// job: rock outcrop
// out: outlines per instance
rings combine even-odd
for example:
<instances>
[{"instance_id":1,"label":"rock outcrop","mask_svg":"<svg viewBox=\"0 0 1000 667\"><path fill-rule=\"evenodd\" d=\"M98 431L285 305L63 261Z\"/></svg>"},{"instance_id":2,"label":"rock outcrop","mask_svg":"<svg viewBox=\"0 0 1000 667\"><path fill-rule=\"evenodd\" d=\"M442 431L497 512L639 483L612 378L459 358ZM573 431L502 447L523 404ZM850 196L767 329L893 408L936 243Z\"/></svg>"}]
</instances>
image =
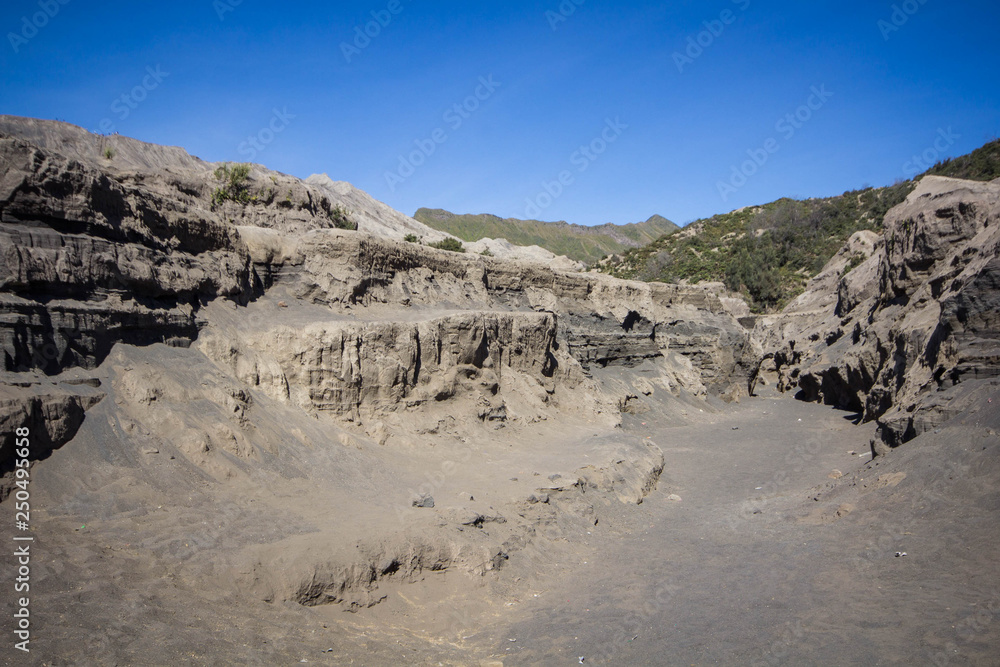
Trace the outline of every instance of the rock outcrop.
<instances>
[{"instance_id":1,"label":"rock outcrop","mask_svg":"<svg viewBox=\"0 0 1000 667\"><path fill-rule=\"evenodd\" d=\"M215 199L215 167L175 150L152 147L120 137L96 137L71 126L5 117L0 124L0 149L5 167L0 182L0 218L3 222L0 273L3 322L0 337L6 370L36 369L52 375L72 366L98 366L115 343L190 345L203 325L198 316L205 305L221 297L243 306L291 276L294 298L340 310L378 305L446 309L548 310L558 314L577 331L562 334L574 357L586 365L655 357L664 349L680 350L706 370L711 388L723 389L732 378L733 350L740 356L742 335L716 294L703 289L621 283L597 276L566 274L546 267L436 250L394 239L410 228L364 194L319 176L304 182L256 167L250 172L249 203ZM371 226L383 236L336 231L329 211L341 203L334 194L359 207L362 232L367 220L381 220L387 227ZM115 145L111 161L100 154L102 144Z\"/></svg>"},{"instance_id":2,"label":"rock outcrop","mask_svg":"<svg viewBox=\"0 0 1000 667\"><path fill-rule=\"evenodd\" d=\"M656 488L664 462L655 444L608 436L623 418L669 402L698 402L708 394L738 399L756 362L740 317L746 309L720 286L653 285L561 269L554 256L500 244L492 256L444 251L404 240L406 235L445 238L352 187L321 175L301 180L254 165L246 173L122 137L99 137L60 123L0 117L0 422L4 436L26 423L35 438L30 458L48 468L42 484L51 507L86 508L99 521L131 531L153 559L183 557L186 570L212 577L219 567L233 577L232 588L262 599L362 607L380 601L379 582L417 577L421 571L452 569L481 574L501 567L509 554L536 542L536 524L593 526L602 510L594 497L635 505ZM171 511L219 515L196 539L174 543L165 531L122 524L135 514L156 525L151 497L170 497ZM14 456L11 440L0 441L0 475L10 483Z\"/></svg>"},{"instance_id":3,"label":"rock outcrop","mask_svg":"<svg viewBox=\"0 0 1000 667\"><path fill-rule=\"evenodd\" d=\"M101 384L92 380L67 378L65 382L56 383L37 378L4 374L0 379L0 466L0 502L8 496L12 488L15 457L16 429L27 428L29 433L24 440L30 444L31 459L43 459L73 438L83 421L87 410L101 401L106 394L96 388Z\"/></svg>"},{"instance_id":4,"label":"rock outcrop","mask_svg":"<svg viewBox=\"0 0 1000 667\"><path fill-rule=\"evenodd\" d=\"M858 412L862 420L879 420L881 442L894 447L945 421L953 413L946 407L959 384L990 379L1000 374L1000 318L997 310L1000 279L1000 182L966 181L930 176L923 178L905 202L888 213L881 238L867 232L858 233L784 313L758 322L756 337L767 354L761 371L785 391L794 390L805 400L819 400Z\"/></svg>"}]
</instances>

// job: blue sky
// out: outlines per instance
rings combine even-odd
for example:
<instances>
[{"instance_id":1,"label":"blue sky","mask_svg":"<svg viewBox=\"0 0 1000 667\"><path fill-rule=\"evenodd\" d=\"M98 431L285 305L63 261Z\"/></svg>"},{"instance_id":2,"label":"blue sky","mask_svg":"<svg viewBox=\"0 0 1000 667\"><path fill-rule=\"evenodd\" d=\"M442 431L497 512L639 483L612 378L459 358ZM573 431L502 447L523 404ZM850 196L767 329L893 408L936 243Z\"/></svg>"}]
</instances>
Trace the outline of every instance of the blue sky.
<instances>
[{"instance_id":1,"label":"blue sky","mask_svg":"<svg viewBox=\"0 0 1000 667\"><path fill-rule=\"evenodd\" d=\"M1000 49L995 48L1000 9L994 1L943 2L942 0L777 2L742 0L655 3L563 0L468 3L403 0L283 3L230 0L161 3L7 0L0 11L0 113L64 120L96 131L102 128L155 143L178 145L207 160L253 161L302 178L321 171L354 184L409 215L421 206L591 224L640 221L659 213L680 223L784 196L825 196L911 176L919 160L963 154L1000 135Z\"/></svg>"}]
</instances>

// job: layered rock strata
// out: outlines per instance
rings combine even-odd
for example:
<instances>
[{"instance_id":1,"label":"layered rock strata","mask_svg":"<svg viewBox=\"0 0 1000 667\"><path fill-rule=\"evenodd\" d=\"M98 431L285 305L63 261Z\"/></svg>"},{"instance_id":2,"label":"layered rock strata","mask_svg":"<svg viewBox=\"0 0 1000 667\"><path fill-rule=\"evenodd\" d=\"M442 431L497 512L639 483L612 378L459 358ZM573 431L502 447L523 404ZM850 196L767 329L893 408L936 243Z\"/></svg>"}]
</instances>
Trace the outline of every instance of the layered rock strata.
<instances>
[{"instance_id":1,"label":"layered rock strata","mask_svg":"<svg viewBox=\"0 0 1000 667\"><path fill-rule=\"evenodd\" d=\"M737 317L746 310L720 287L653 285L564 270L552 257L543 262L455 253L404 241L405 235L445 238L347 185L319 176L304 181L254 165L236 182L228 165L208 164L175 148L153 146L121 137L98 137L64 124L0 116L0 426L29 425L35 441L30 457L46 467L36 484L51 509L129 536L153 560L183 558L186 576L231 577L231 589L261 599L363 607L380 601L382 582L413 579L423 571L457 569L477 575L500 568L513 553L541 547L540 526L562 526L572 534L593 527L608 501L636 504L656 488L664 463L657 445L614 432L623 415L678 401L697 402L709 393L738 398L756 361ZM165 508L185 516L219 515L218 525L195 520L182 543L171 536ZM10 439L0 442L0 474L11 480L13 449Z\"/></svg>"},{"instance_id":2,"label":"layered rock strata","mask_svg":"<svg viewBox=\"0 0 1000 667\"><path fill-rule=\"evenodd\" d=\"M923 178L908 199L887 214L882 235L863 232L856 235L784 313L759 322L756 337L767 354L762 369L783 391L795 390L803 400L818 400L856 411L861 419L879 421L881 441L894 447L954 416L946 406L960 384L988 381L1000 374L1000 290L1000 258L1000 182L976 182L929 176Z\"/></svg>"}]
</instances>

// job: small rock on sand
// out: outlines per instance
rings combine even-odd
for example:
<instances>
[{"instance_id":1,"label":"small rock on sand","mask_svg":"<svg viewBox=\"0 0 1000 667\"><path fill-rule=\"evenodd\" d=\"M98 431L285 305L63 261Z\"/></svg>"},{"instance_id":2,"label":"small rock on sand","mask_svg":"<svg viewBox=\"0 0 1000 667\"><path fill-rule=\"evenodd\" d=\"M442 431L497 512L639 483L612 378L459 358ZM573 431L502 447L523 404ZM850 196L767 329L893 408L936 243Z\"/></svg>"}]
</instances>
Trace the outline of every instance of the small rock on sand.
<instances>
[{"instance_id":1,"label":"small rock on sand","mask_svg":"<svg viewBox=\"0 0 1000 667\"><path fill-rule=\"evenodd\" d=\"M423 494L418 497L412 500L412 506L422 508L433 508L435 505L434 500L432 496L425 494Z\"/></svg>"}]
</instances>

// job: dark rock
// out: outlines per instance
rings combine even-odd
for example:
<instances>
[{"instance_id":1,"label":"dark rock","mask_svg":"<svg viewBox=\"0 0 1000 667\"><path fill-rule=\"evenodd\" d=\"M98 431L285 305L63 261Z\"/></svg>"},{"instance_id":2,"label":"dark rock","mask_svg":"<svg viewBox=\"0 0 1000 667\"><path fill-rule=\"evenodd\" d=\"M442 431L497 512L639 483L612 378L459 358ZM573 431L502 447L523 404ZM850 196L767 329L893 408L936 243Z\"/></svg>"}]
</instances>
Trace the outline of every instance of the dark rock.
<instances>
[{"instance_id":1,"label":"dark rock","mask_svg":"<svg viewBox=\"0 0 1000 667\"><path fill-rule=\"evenodd\" d=\"M829 404L855 412L865 421L878 420L881 444L894 448L958 414L938 393L964 382L988 380L1000 376L1000 246L1000 183L964 181L939 177L924 177L904 202L886 214L883 237L871 246L869 258L852 271L841 276L833 299L830 278L849 254L847 246L786 310L778 337L759 328L757 334L770 337L761 347L778 377L778 390L798 389L797 398Z\"/></svg>"},{"instance_id":2,"label":"dark rock","mask_svg":"<svg viewBox=\"0 0 1000 667\"><path fill-rule=\"evenodd\" d=\"M420 496L412 500L412 506L422 508L433 508L435 505L434 499L429 495L425 494L421 494Z\"/></svg>"}]
</instances>

